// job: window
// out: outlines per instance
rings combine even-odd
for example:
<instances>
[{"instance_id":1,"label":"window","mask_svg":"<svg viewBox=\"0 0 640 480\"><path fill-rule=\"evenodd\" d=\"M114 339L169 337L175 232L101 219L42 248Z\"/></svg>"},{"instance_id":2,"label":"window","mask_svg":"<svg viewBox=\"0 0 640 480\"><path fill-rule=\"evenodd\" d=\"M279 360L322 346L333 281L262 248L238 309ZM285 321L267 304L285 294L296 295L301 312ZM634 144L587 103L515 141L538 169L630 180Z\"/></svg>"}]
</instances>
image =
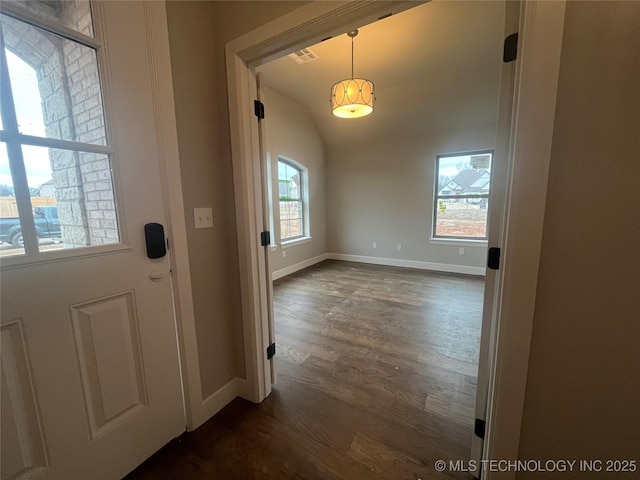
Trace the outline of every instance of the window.
<instances>
[{"instance_id":1,"label":"window","mask_svg":"<svg viewBox=\"0 0 640 480\"><path fill-rule=\"evenodd\" d=\"M92 16L89 2L39 2L12 0L1 16L0 70L1 118L0 129L0 256L17 255L36 255L58 249L110 244L120 240L111 168L111 150L107 137L97 54L100 44L94 37Z\"/></svg>"},{"instance_id":2,"label":"window","mask_svg":"<svg viewBox=\"0 0 640 480\"><path fill-rule=\"evenodd\" d=\"M489 202L491 177L492 151L479 151L474 153L438 155L436 159L433 234L434 238L468 239L487 240L487 214Z\"/></svg>"},{"instance_id":3,"label":"window","mask_svg":"<svg viewBox=\"0 0 640 480\"><path fill-rule=\"evenodd\" d=\"M280 212L280 238L284 241L304 237L305 235L305 221L304 214L305 210L304 199L304 174L303 169L295 165L290 161L284 160L280 158L278 162L279 214Z\"/></svg>"}]
</instances>

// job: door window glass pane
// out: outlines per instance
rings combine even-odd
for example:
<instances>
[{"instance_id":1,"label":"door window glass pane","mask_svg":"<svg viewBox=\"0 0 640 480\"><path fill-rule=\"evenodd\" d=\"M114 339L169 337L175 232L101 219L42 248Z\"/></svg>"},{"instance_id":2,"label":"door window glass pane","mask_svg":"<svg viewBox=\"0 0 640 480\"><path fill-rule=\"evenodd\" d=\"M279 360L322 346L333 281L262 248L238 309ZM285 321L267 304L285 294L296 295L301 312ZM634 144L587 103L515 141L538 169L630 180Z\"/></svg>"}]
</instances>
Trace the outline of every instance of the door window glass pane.
<instances>
[{"instance_id":1,"label":"door window glass pane","mask_svg":"<svg viewBox=\"0 0 640 480\"><path fill-rule=\"evenodd\" d=\"M90 37L94 37L90 4L89 0L3 0L3 2L16 5L27 10L41 18L60 24Z\"/></svg>"},{"instance_id":2,"label":"door window glass pane","mask_svg":"<svg viewBox=\"0 0 640 480\"><path fill-rule=\"evenodd\" d=\"M22 149L38 237L41 246L44 238L55 248L70 248L117 243L119 239L117 218L109 157L103 154L24 145Z\"/></svg>"},{"instance_id":3,"label":"door window glass pane","mask_svg":"<svg viewBox=\"0 0 640 480\"><path fill-rule=\"evenodd\" d=\"M3 65L1 81L3 100L7 115L3 116L3 137L9 148L3 148L0 169L0 178L7 187L0 186L10 196L16 187L21 207L31 208L38 246L27 244L28 255L50 250L103 245L120 242L109 149L107 139L96 49L51 32L48 23L33 19L32 24L2 14L1 27L4 48L0 53ZM39 17L93 35L89 2L19 1ZM31 217L24 215L20 220L14 200L14 211L9 211L16 231L31 225ZM24 254L20 239L14 235L3 250ZM11 176L8 154L12 165L20 169Z\"/></svg>"},{"instance_id":4,"label":"door window glass pane","mask_svg":"<svg viewBox=\"0 0 640 480\"><path fill-rule=\"evenodd\" d=\"M6 145L5 143L0 143L0 256L5 256L23 254L24 251L21 233L22 227L18 212L16 199L8 159Z\"/></svg>"},{"instance_id":5,"label":"door window glass pane","mask_svg":"<svg viewBox=\"0 0 640 480\"><path fill-rule=\"evenodd\" d=\"M19 130L21 134L101 145L107 145L105 124L96 53L94 49L45 31L10 17L2 15L2 29L6 56Z\"/></svg>"}]
</instances>

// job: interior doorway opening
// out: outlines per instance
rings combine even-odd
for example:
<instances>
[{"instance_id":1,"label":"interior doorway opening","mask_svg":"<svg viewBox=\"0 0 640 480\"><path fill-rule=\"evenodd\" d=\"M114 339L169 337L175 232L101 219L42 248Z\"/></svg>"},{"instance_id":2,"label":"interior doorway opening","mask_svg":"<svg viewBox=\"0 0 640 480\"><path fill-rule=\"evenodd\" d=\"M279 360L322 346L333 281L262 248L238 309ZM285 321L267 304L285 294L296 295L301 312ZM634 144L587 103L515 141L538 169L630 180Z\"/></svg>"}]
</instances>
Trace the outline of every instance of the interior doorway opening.
<instances>
[{"instance_id":1,"label":"interior doorway opening","mask_svg":"<svg viewBox=\"0 0 640 480\"><path fill-rule=\"evenodd\" d=\"M486 273L493 278L493 289L487 288L481 345L488 360L484 370L489 380L478 395L480 410L486 413L486 438L482 458L517 458L530 346L542 228L562 39L565 2L543 3L507 3L508 32L517 33L522 47L512 68L503 69L501 81L514 87L501 89L499 137L497 143L505 158L501 196L505 209L491 212L498 219L496 231L489 234L489 242L497 245L496 260L501 251L499 270ZM340 34L415 5L402 2L339 5L313 3L227 44L226 53L239 249L248 387L244 397L259 403L271 390L271 366L264 353L264 347L269 345L268 322L268 305L266 293L265 250L260 244L260 231L263 227L262 200L255 192L260 192L258 125L252 121L257 90L252 68L334 34Z\"/></svg>"},{"instance_id":2,"label":"interior doorway opening","mask_svg":"<svg viewBox=\"0 0 640 480\"><path fill-rule=\"evenodd\" d=\"M458 457L469 458L473 428L482 316L483 292L481 276L467 279L479 301L468 308L468 318L454 318L465 300L451 301L454 296L440 296L441 312L424 314L421 326L406 327L417 317L398 308L408 296L383 280L389 272L378 266L383 284L368 283L376 274L350 285L343 284L319 304L305 295L315 288L326 294L325 286L312 280L335 274L336 262L320 264L285 279L281 277L327 259L359 261L350 267L354 275L369 271L371 264L478 275L484 274L488 216L491 161L496 143L505 5L490 4L495 11L467 12L452 4L426 4L362 28L362 36L376 39L375 46L360 44L358 48L366 53L383 50L394 29L408 31L431 21L442 26L440 37L430 29L430 53L422 58L406 55L394 61L379 53L389 72L401 71L398 80L371 67L366 76L380 79L381 91L387 93L388 110L396 99L401 103L413 97L413 107L402 109L408 118L402 120L379 113L364 129L354 120L332 119L320 90L313 90L313 78L332 68L339 51L340 35L259 66L257 93L267 112L260 128L263 179L263 224L271 233L265 294L276 299L274 330L269 332L269 343L278 345L276 359L271 361L272 380L276 379L274 364L285 367L287 383L309 377L302 371L316 362L333 371L358 367L359 356L350 351L349 344L373 365L401 363L411 371L421 370L424 390L419 393L409 385L402 393L426 416L436 415L440 421L462 424L466 432L466 449ZM325 182L309 203L324 202L327 208L308 219L313 235L298 232L309 241L297 246L281 233L281 180L274 162L292 156L308 168L308 181L319 175ZM451 331L435 333L432 339L417 341L398 358L383 349L394 342L380 340L393 326L377 323L386 313L391 322L411 333L405 341L411 344L437 315L448 312ZM413 280L429 279L421 300L415 295L408 303L429 310L442 290L434 287L437 278L451 287L451 275L433 276L423 271L406 271L419 274ZM437 48L447 49L455 35L446 35L446 22L468 26L466 40L456 45L464 54L438 58ZM430 113L414 102L423 93L422 82L449 99L446 105L429 98ZM447 173L438 158L446 156L468 160L444 181L440 174ZM323 164L313 157L318 138L327 144ZM389 303L372 310L371 303L379 300L370 292L384 293ZM462 350L450 348L461 331L466 341ZM404 96L393 95L394 80L409 90ZM304 285L297 302L291 295L298 280ZM458 177L459 181L450 199L444 188ZM439 75L443 83L452 78L464 78L445 87L435 83ZM454 213L436 209L440 196ZM348 381L334 385L334 390L354 390ZM279 340L278 316L282 319L280 327L288 332ZM419 46L428 41L407 34ZM299 51L313 58L299 63ZM299 303L305 303L313 313L307 316ZM476 234L478 219L483 221L482 234ZM467 184L461 179L470 172L475 175ZM374 30L385 23L393 24L379 33ZM466 207L468 215L461 215L454 207ZM410 185L414 177L422 178L422 184ZM442 231L444 220L456 224ZM406 209L408 203L425 206L423 211L418 207ZM367 228L364 218L370 225L367 236L358 234ZM427 378L438 368L443 375ZM333 350L324 341L340 343ZM477 22L482 13L491 21ZM494 208L503 209L498 195ZM464 221L476 222L465 230ZM432 76L424 73L428 63ZM353 339L343 344L343 335ZM411 411L396 415L412 416ZM355 363L345 366L349 357ZM483 26L472 32L474 24ZM360 340L353 332L360 330ZM351 217L344 210L354 211Z\"/></svg>"}]
</instances>

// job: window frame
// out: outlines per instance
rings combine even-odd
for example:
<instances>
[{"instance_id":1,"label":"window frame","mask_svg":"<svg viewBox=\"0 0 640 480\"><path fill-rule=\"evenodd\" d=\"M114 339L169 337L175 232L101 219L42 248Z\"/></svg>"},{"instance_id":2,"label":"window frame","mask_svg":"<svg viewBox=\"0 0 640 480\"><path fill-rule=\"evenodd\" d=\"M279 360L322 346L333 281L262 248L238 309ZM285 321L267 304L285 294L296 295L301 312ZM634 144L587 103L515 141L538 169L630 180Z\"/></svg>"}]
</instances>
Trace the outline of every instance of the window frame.
<instances>
[{"instance_id":1,"label":"window frame","mask_svg":"<svg viewBox=\"0 0 640 480\"><path fill-rule=\"evenodd\" d=\"M308 169L299 163L289 158L279 155L278 158L278 167L276 170L276 177L278 184L277 194L278 196L278 220L279 236L281 248L286 248L289 244L299 243L309 238L308 225ZM301 228L301 234L288 237L283 237L281 211L280 205L282 201L294 201L299 202L301 214L300 220ZM280 195L279 184L280 186L279 167L280 163L296 170L300 176L300 187L299 198L293 199L283 200Z\"/></svg>"},{"instance_id":2,"label":"window frame","mask_svg":"<svg viewBox=\"0 0 640 480\"><path fill-rule=\"evenodd\" d=\"M445 242L457 243L461 242L465 242L486 244L488 240L488 227L491 191L493 175L491 173L495 152L494 148L478 150L440 154L436 155L434 173L434 188L433 201L431 241L436 243ZM490 169L489 190L487 194L444 195L439 195L440 160L445 158L482 155L491 154L491 165ZM444 235L439 235L436 233L437 223L437 218L440 200L453 199L487 199L487 205L486 209L487 213L485 225L485 236L481 237L474 236Z\"/></svg>"},{"instance_id":3,"label":"window frame","mask_svg":"<svg viewBox=\"0 0 640 480\"><path fill-rule=\"evenodd\" d=\"M14 186L16 201L25 242L24 254L3 256L0 263L3 269L27 265L113 253L131 250L126 244L127 232L120 205L121 195L118 183L118 175L116 167L116 154L112 137L110 103L110 84L106 71L108 62L105 55L101 12L92 1L88 1L91 12L94 36L90 36L60 23L36 14L18 5L6 3L2 7L2 14L41 30L94 50L98 73L105 133L105 144L100 144L36 136L20 133L17 120L14 99L9 82L0 82L2 109L9 118L9 123L3 118L0 139L6 146L8 159ZM116 214L116 222L119 238L117 242L41 251L36 233L24 157L22 150L22 146L31 146L99 154L108 158L112 176L111 180ZM9 78L4 51L4 41L0 38L2 78Z\"/></svg>"}]
</instances>

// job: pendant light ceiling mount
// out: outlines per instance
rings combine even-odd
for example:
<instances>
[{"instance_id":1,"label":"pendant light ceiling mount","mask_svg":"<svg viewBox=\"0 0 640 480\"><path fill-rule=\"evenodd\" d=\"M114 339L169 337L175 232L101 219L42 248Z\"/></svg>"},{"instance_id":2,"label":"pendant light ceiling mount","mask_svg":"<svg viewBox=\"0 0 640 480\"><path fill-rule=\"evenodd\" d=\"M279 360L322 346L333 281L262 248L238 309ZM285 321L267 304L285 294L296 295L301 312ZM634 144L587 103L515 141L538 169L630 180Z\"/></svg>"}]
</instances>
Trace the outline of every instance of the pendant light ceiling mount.
<instances>
[{"instance_id":1,"label":"pendant light ceiling mount","mask_svg":"<svg viewBox=\"0 0 640 480\"><path fill-rule=\"evenodd\" d=\"M351 78L339 81L332 86L330 101L333 115L342 118L358 118L368 115L373 112L375 98L373 82L362 78L354 78L354 38L358 35L359 31L357 29L346 33L351 39Z\"/></svg>"}]
</instances>

